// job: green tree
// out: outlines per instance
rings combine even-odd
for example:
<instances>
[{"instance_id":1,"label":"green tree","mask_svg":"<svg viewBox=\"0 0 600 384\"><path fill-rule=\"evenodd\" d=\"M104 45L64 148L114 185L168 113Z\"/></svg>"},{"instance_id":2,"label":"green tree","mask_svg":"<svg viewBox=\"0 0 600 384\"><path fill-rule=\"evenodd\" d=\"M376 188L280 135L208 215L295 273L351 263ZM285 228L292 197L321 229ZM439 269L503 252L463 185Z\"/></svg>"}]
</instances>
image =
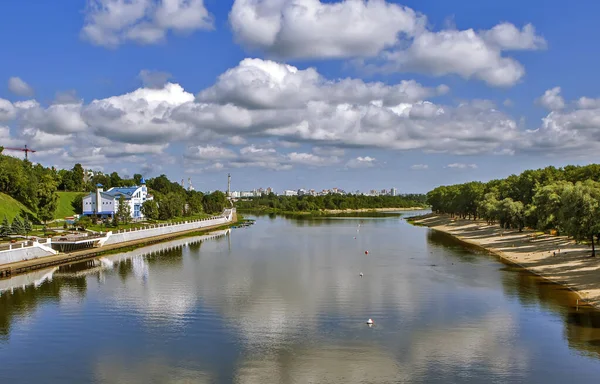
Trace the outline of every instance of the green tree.
<instances>
[{"instance_id":1,"label":"green tree","mask_svg":"<svg viewBox=\"0 0 600 384\"><path fill-rule=\"evenodd\" d=\"M13 220L13 221L11 225L11 230L13 234L21 235L25 234L25 231L22 223L18 216L16 216Z\"/></svg>"},{"instance_id":2,"label":"green tree","mask_svg":"<svg viewBox=\"0 0 600 384\"><path fill-rule=\"evenodd\" d=\"M82 216L76 221L77 226L84 230L88 228L92 225L92 222L90 217L86 215L87 216Z\"/></svg>"},{"instance_id":3,"label":"green tree","mask_svg":"<svg viewBox=\"0 0 600 384\"><path fill-rule=\"evenodd\" d=\"M112 172L110 175L110 185L113 187L117 187L122 186L122 183L123 181L117 172Z\"/></svg>"},{"instance_id":4,"label":"green tree","mask_svg":"<svg viewBox=\"0 0 600 384\"><path fill-rule=\"evenodd\" d=\"M74 165L74 166L71 173L72 179L73 182L72 187L74 191L82 191L84 186L84 170L81 164L78 163Z\"/></svg>"},{"instance_id":5,"label":"green tree","mask_svg":"<svg viewBox=\"0 0 600 384\"><path fill-rule=\"evenodd\" d=\"M159 214L158 206L155 200L146 200L142 205L141 209L141 213L148 219L156 220L158 218Z\"/></svg>"},{"instance_id":6,"label":"green tree","mask_svg":"<svg viewBox=\"0 0 600 384\"><path fill-rule=\"evenodd\" d=\"M30 220L29 220L27 216L25 216L24 219L23 223L23 227L25 232L25 234L27 237L32 230L32 224Z\"/></svg>"},{"instance_id":7,"label":"green tree","mask_svg":"<svg viewBox=\"0 0 600 384\"><path fill-rule=\"evenodd\" d=\"M86 194L79 194L72 200L71 205L73 209L76 214L82 214L83 212L83 198L88 195Z\"/></svg>"},{"instance_id":8,"label":"green tree","mask_svg":"<svg viewBox=\"0 0 600 384\"><path fill-rule=\"evenodd\" d=\"M37 216L42 222L46 223L54 217L54 213L56 209L58 201L58 197L56 193L57 187L57 182L49 175L43 175L38 185L37 192L38 203L37 210Z\"/></svg>"},{"instance_id":9,"label":"green tree","mask_svg":"<svg viewBox=\"0 0 600 384\"><path fill-rule=\"evenodd\" d=\"M574 186L565 188L561 196L561 208L559 212L559 219L567 234L573 237L576 241L586 240L590 240L592 247L592 256L595 257L595 247L594 236L600 232L600 184L592 180L587 180L584 182L577 182Z\"/></svg>"},{"instance_id":10,"label":"green tree","mask_svg":"<svg viewBox=\"0 0 600 384\"><path fill-rule=\"evenodd\" d=\"M0 226L0 237L5 237L9 235L11 233L12 229L9 222L8 218L5 216L1 225Z\"/></svg>"},{"instance_id":11,"label":"green tree","mask_svg":"<svg viewBox=\"0 0 600 384\"><path fill-rule=\"evenodd\" d=\"M134 174L133 177L134 184L138 186L141 185L142 174Z\"/></svg>"},{"instance_id":12,"label":"green tree","mask_svg":"<svg viewBox=\"0 0 600 384\"><path fill-rule=\"evenodd\" d=\"M117 212L118 220L118 221L126 224L130 222L131 216L131 208L129 204L126 200L122 194L119 198L119 204Z\"/></svg>"}]
</instances>

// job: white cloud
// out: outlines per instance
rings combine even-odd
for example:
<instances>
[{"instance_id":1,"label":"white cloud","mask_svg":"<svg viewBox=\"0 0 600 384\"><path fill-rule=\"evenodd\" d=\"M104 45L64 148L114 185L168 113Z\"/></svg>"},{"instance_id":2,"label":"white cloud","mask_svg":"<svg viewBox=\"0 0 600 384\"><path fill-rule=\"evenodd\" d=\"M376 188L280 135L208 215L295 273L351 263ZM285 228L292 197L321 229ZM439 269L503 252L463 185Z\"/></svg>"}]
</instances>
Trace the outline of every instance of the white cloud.
<instances>
[{"instance_id":1,"label":"white cloud","mask_svg":"<svg viewBox=\"0 0 600 384\"><path fill-rule=\"evenodd\" d=\"M514 104L512 100L507 98L503 101L503 105L506 107L512 107Z\"/></svg>"},{"instance_id":2,"label":"white cloud","mask_svg":"<svg viewBox=\"0 0 600 384\"><path fill-rule=\"evenodd\" d=\"M351 168L365 168L372 167L376 164L376 159L368 156L362 157L361 158L360 156L350 160L346 163L346 167Z\"/></svg>"},{"instance_id":3,"label":"white cloud","mask_svg":"<svg viewBox=\"0 0 600 384\"><path fill-rule=\"evenodd\" d=\"M425 31L414 38L408 47L384 52L381 56L382 65L366 66L372 70L386 72L415 72L438 76L455 74L467 79L475 78L483 81L490 85L504 87L513 85L519 81L525 73L523 66L516 60L502 55L502 47L487 42L482 35L471 29L466 30L444 30L437 32Z\"/></svg>"},{"instance_id":4,"label":"white cloud","mask_svg":"<svg viewBox=\"0 0 600 384\"><path fill-rule=\"evenodd\" d=\"M9 121L15 119L16 115L16 109L10 101L5 99L0 98L0 122L5 121Z\"/></svg>"},{"instance_id":5,"label":"white cloud","mask_svg":"<svg viewBox=\"0 0 600 384\"><path fill-rule=\"evenodd\" d=\"M336 156L324 157L309 153L304 153L292 152L287 155L287 157L292 164L300 164L310 166L330 166L339 163L340 159Z\"/></svg>"},{"instance_id":6,"label":"white cloud","mask_svg":"<svg viewBox=\"0 0 600 384\"><path fill-rule=\"evenodd\" d=\"M600 108L600 99L596 99L585 97L581 97L576 103L578 108L583 109L591 109ZM1 112L1 108L0 106L0 110Z\"/></svg>"},{"instance_id":7,"label":"white cloud","mask_svg":"<svg viewBox=\"0 0 600 384\"><path fill-rule=\"evenodd\" d=\"M415 164L410 167L413 170L425 170L429 168L430 167L426 164Z\"/></svg>"},{"instance_id":8,"label":"white cloud","mask_svg":"<svg viewBox=\"0 0 600 384\"><path fill-rule=\"evenodd\" d=\"M77 96L77 92L76 91L72 89L72 90L56 92L55 98L52 103L53 104L81 104L83 101Z\"/></svg>"},{"instance_id":9,"label":"white cloud","mask_svg":"<svg viewBox=\"0 0 600 384\"><path fill-rule=\"evenodd\" d=\"M185 153L185 157L192 160L222 160L233 159L237 157L236 153L226 148L223 148L211 145L204 146L189 147Z\"/></svg>"},{"instance_id":10,"label":"white cloud","mask_svg":"<svg viewBox=\"0 0 600 384\"><path fill-rule=\"evenodd\" d=\"M505 22L497 25L491 29L483 32L481 34L484 40L491 44L496 46L503 50L529 50L544 49L547 47L547 43L543 37L536 35L535 29L532 24L527 24L520 30L510 23Z\"/></svg>"},{"instance_id":11,"label":"white cloud","mask_svg":"<svg viewBox=\"0 0 600 384\"><path fill-rule=\"evenodd\" d=\"M142 82L143 86L149 88L160 89L164 87L172 76L170 73L158 71L143 69L138 75L138 76Z\"/></svg>"},{"instance_id":12,"label":"white cloud","mask_svg":"<svg viewBox=\"0 0 600 384\"><path fill-rule=\"evenodd\" d=\"M451 163L446 166L446 168L461 169L476 169L478 165L474 164L456 163Z\"/></svg>"},{"instance_id":13,"label":"white cloud","mask_svg":"<svg viewBox=\"0 0 600 384\"><path fill-rule=\"evenodd\" d=\"M551 111L563 109L565 106L564 98L560 95L561 89L560 87L554 87L554 88L546 90L544 94L539 98L535 101L545 108Z\"/></svg>"},{"instance_id":14,"label":"white cloud","mask_svg":"<svg viewBox=\"0 0 600 384\"><path fill-rule=\"evenodd\" d=\"M20 117L19 124L25 128L34 128L47 133L59 135L67 135L79 132L83 132L87 129L87 125L81 116L82 104L54 104L45 109L36 102L17 104Z\"/></svg>"},{"instance_id":15,"label":"white cloud","mask_svg":"<svg viewBox=\"0 0 600 384\"><path fill-rule=\"evenodd\" d=\"M236 39L245 46L267 52L278 57L297 58L339 58L376 55L385 48L395 45L399 40L399 34L411 35L422 26L423 20L412 9L383 1L367 1L345 0L333 3L323 3L317 0L235 0L229 18Z\"/></svg>"},{"instance_id":16,"label":"white cloud","mask_svg":"<svg viewBox=\"0 0 600 384\"><path fill-rule=\"evenodd\" d=\"M94 44L106 47L115 47L127 41L131 41L141 44L152 44L164 41L168 32L189 33L198 30L207 30L213 28L213 18L206 8L203 0L88 0L85 15L85 24L81 32L82 37Z\"/></svg>"},{"instance_id":17,"label":"white cloud","mask_svg":"<svg viewBox=\"0 0 600 384\"><path fill-rule=\"evenodd\" d=\"M240 136L239 136L235 135L237 136L232 136L228 138L226 140L229 144L239 146L239 145L243 145L247 143L246 139Z\"/></svg>"},{"instance_id":18,"label":"white cloud","mask_svg":"<svg viewBox=\"0 0 600 384\"><path fill-rule=\"evenodd\" d=\"M302 59L355 58L367 61L366 68L372 71L393 72L417 72L437 76L455 74L467 79L475 78L494 86L512 86L523 77L525 70L519 62L502 54L507 51L546 49L546 40L537 34L533 25L527 24L520 29L510 23L501 23L488 30L476 31L472 29L458 30L453 28L437 31L427 30L427 18L406 7L380 0L363 1L349 0L326 3L316 0L236 0L229 17L235 37L244 46L266 52L274 57ZM368 58L379 57L374 63Z\"/></svg>"},{"instance_id":19,"label":"white cloud","mask_svg":"<svg viewBox=\"0 0 600 384\"><path fill-rule=\"evenodd\" d=\"M34 95L34 91L32 87L20 78L18 77L10 77L8 81L8 87L9 91L16 95L26 97L30 97Z\"/></svg>"},{"instance_id":20,"label":"white cloud","mask_svg":"<svg viewBox=\"0 0 600 384\"><path fill-rule=\"evenodd\" d=\"M262 59L243 59L237 67L230 69L220 76L215 85L201 92L197 96L198 102L215 103L232 103L245 108L254 109L275 108L279 109L300 108L306 105L310 101L322 101L332 103L357 103L364 104L371 101L377 101L385 105L395 105L405 102L414 102L429 97L448 92L448 87L442 86L435 89L425 87L414 81L404 81L392 86L377 82L371 83L366 83L358 79L344 79L333 81L325 79L313 68L301 70L293 66Z\"/></svg>"},{"instance_id":21,"label":"white cloud","mask_svg":"<svg viewBox=\"0 0 600 384\"><path fill-rule=\"evenodd\" d=\"M180 140L187 138L192 132L187 125L170 120L170 114L174 107L193 101L193 95L184 91L180 85L168 83L161 89L140 88L130 93L99 100L94 100L83 109L83 116L86 122L97 135L119 141L139 144L146 143L158 143L167 141Z\"/></svg>"}]
</instances>

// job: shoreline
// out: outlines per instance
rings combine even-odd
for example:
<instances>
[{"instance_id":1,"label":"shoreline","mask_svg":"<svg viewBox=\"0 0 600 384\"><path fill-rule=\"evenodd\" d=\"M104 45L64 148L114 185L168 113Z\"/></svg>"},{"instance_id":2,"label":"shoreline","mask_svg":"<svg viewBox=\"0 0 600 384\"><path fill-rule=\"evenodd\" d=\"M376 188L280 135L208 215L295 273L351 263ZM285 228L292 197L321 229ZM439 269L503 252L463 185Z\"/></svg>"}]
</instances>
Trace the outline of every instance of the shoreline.
<instances>
[{"instance_id":1,"label":"shoreline","mask_svg":"<svg viewBox=\"0 0 600 384\"><path fill-rule=\"evenodd\" d=\"M125 252L129 250L157 243L174 240L180 238L209 233L217 230L230 228L240 222L245 220L240 218L235 214L234 218L230 223L224 224L219 224L207 227L150 237L106 246L97 248L91 248L68 253L60 253L54 256L50 256L7 264L0 267L0 275L4 278L8 278L35 270L78 262L96 258L110 254Z\"/></svg>"},{"instance_id":2,"label":"shoreline","mask_svg":"<svg viewBox=\"0 0 600 384\"><path fill-rule=\"evenodd\" d=\"M524 230L520 233L517 229L503 230L497 224L489 225L484 221L451 218L447 215L437 214L429 214L407 218L407 221L414 225L423 226L445 233L464 243L477 247L498 256L504 261L518 266L538 276L567 288L577 294L580 298L580 302L600 309L600 282L598 278L600 270L600 257L591 258L591 246L576 243L565 236L554 236L531 230Z\"/></svg>"}]
</instances>

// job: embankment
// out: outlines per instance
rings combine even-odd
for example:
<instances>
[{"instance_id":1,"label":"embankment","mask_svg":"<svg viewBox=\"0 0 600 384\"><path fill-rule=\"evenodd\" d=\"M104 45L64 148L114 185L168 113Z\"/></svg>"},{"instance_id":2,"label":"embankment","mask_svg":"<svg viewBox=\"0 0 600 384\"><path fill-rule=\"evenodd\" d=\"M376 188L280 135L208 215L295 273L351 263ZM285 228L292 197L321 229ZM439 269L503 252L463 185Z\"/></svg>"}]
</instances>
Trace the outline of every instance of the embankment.
<instances>
[{"instance_id":1,"label":"embankment","mask_svg":"<svg viewBox=\"0 0 600 384\"><path fill-rule=\"evenodd\" d=\"M180 227L178 231L171 231L158 235L154 232L146 232L146 236L152 234L152 236L125 238L121 239L118 243L106 244L100 247L91 248L73 252L45 256L11 263L0 266L0 277L8 277L38 269L65 264L97 257L107 253L118 252L123 249L153 244L192 234L214 230L237 222L237 216L235 209L224 216L227 220L221 220L213 222L207 221L190 228L185 227Z\"/></svg>"},{"instance_id":2,"label":"embankment","mask_svg":"<svg viewBox=\"0 0 600 384\"><path fill-rule=\"evenodd\" d=\"M453 219L446 215L429 214L406 219L413 224L425 226L449 234L463 242L477 246L493 253L507 261L518 265L544 278L567 287L575 292L587 303L596 307L600 308L600 257L591 258L591 247L577 243L562 236L553 236L532 231L504 230L497 225L489 225L483 221L478 221L459 219Z\"/></svg>"}]
</instances>

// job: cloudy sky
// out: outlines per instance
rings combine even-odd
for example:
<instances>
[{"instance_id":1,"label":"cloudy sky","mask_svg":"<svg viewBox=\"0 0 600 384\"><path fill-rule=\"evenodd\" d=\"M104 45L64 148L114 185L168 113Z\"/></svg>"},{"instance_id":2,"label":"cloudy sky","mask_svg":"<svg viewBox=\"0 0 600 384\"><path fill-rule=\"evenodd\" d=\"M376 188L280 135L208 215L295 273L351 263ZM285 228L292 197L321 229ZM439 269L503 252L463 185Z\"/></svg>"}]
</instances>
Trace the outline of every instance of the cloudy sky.
<instances>
[{"instance_id":1,"label":"cloudy sky","mask_svg":"<svg viewBox=\"0 0 600 384\"><path fill-rule=\"evenodd\" d=\"M496 178L543 166L597 162L600 136L600 77L596 76L600 57L594 50L600 26L595 20L600 2L559 3L552 0L475 2L464 0L363 0L66 0L61 2L7 1L0 5L1 58L0 72L0 145L17 147L25 144L38 151L30 157L37 163L71 168L76 161L88 168L131 175L138 172L149 178L164 173L174 180L190 177L197 190L225 189L227 172L231 172L233 190L270 186L279 191L288 188L341 188L353 191L396 187L401 192L424 192L440 184Z\"/></svg>"}]
</instances>

